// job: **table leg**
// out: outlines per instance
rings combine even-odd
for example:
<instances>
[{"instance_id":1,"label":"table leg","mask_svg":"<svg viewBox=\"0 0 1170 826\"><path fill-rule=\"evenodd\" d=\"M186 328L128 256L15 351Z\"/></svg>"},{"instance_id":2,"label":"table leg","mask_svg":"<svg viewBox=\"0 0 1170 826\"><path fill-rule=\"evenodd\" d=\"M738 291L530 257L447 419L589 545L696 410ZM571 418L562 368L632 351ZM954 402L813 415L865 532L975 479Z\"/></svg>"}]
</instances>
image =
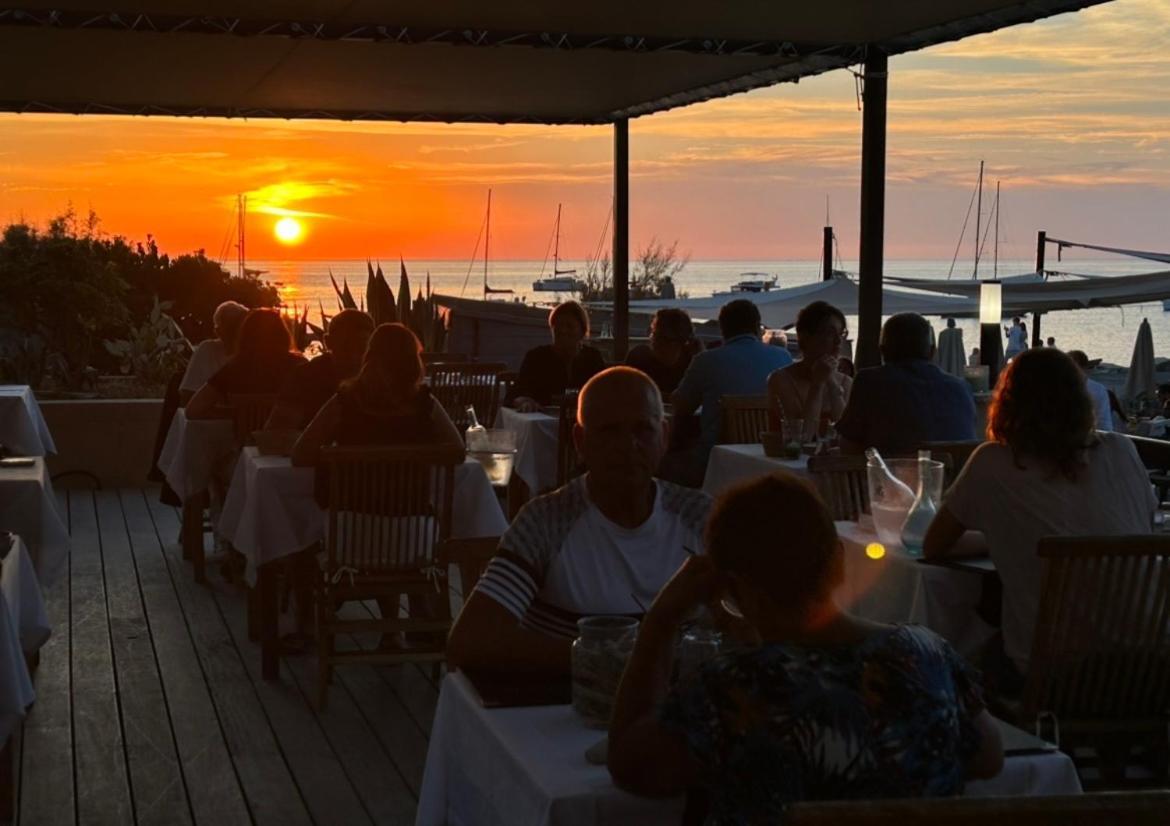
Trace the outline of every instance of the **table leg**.
<instances>
[{"instance_id":1,"label":"table leg","mask_svg":"<svg viewBox=\"0 0 1170 826\"><path fill-rule=\"evenodd\" d=\"M257 571L257 594L262 658L262 675L265 680L275 680L279 678L279 646L278 611L276 581L276 567L270 563L259 567Z\"/></svg>"},{"instance_id":2,"label":"table leg","mask_svg":"<svg viewBox=\"0 0 1170 826\"><path fill-rule=\"evenodd\" d=\"M11 823L15 815L16 789L14 742L18 734L19 724L10 734L0 750L0 823Z\"/></svg>"},{"instance_id":3,"label":"table leg","mask_svg":"<svg viewBox=\"0 0 1170 826\"><path fill-rule=\"evenodd\" d=\"M248 637L250 642L256 642L260 640L261 628L259 589L259 580L256 585L247 588L247 607Z\"/></svg>"},{"instance_id":4,"label":"table leg","mask_svg":"<svg viewBox=\"0 0 1170 826\"><path fill-rule=\"evenodd\" d=\"M201 492L184 501L182 516L182 545L184 558L192 560L195 582L202 584L206 582L203 528L203 513L207 503L207 492Z\"/></svg>"}]
</instances>

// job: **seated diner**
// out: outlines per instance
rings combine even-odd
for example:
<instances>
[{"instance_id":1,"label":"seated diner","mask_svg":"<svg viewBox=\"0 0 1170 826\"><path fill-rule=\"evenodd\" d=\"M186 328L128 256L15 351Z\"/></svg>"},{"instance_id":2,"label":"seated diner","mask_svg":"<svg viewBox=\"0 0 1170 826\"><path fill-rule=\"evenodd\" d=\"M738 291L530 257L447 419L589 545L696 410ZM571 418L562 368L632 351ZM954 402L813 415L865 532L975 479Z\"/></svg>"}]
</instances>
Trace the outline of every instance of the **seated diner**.
<instances>
[{"instance_id":1,"label":"seated diner","mask_svg":"<svg viewBox=\"0 0 1170 826\"><path fill-rule=\"evenodd\" d=\"M853 380L840 370L838 365L841 347L846 335L845 315L837 308L823 301L816 301L803 308L797 316L796 329L801 355L800 360L772 372L767 381L769 427L779 431L783 419L803 420L805 431L824 433L829 423L839 421L844 410Z\"/></svg>"},{"instance_id":2,"label":"seated diner","mask_svg":"<svg viewBox=\"0 0 1170 826\"><path fill-rule=\"evenodd\" d=\"M647 374L657 385L664 398L669 398L680 382L693 356L700 348L694 336L693 323L684 309L665 308L657 310L651 322L648 344L640 344L631 349L627 355L625 363Z\"/></svg>"},{"instance_id":3,"label":"seated diner","mask_svg":"<svg viewBox=\"0 0 1170 826\"><path fill-rule=\"evenodd\" d=\"M605 361L600 351L583 343L590 330L588 311L577 301L567 301L550 310L548 321L553 343L534 348L525 354L517 380L505 404L524 412L533 412L553 403L554 398L563 394L568 390L581 388L591 378L605 368Z\"/></svg>"},{"instance_id":4,"label":"seated diner","mask_svg":"<svg viewBox=\"0 0 1170 826\"><path fill-rule=\"evenodd\" d=\"M242 324L249 311L247 307L235 301L225 301L218 305L213 314L213 326L214 336L201 342L195 347L179 385L180 402L185 405L205 383L225 365L235 350L237 338Z\"/></svg>"},{"instance_id":5,"label":"seated diner","mask_svg":"<svg viewBox=\"0 0 1170 826\"><path fill-rule=\"evenodd\" d=\"M878 624L840 611L830 595L843 579L843 552L832 517L811 485L782 472L743 485L716 500L706 532L707 556L689 558L657 597L642 622L622 678L609 731L608 766L616 784L635 794L670 797L691 789L707 805L706 823L781 823L786 805L799 801L949 796L961 793L967 779L992 777L1000 771L1003 757L998 728L985 708L977 675L943 639L922 626ZM733 610L741 642L672 684L672 660L681 622L705 606L724 613Z\"/></svg>"},{"instance_id":6,"label":"seated diner","mask_svg":"<svg viewBox=\"0 0 1170 826\"><path fill-rule=\"evenodd\" d=\"M231 413L227 407L231 394L275 394L295 368L305 363L304 357L295 351L292 336L277 310L263 308L249 311L241 327L235 352L223 367L215 373L187 404L187 416L192 419L229 418Z\"/></svg>"},{"instance_id":7,"label":"seated diner","mask_svg":"<svg viewBox=\"0 0 1170 826\"><path fill-rule=\"evenodd\" d=\"M607 369L591 379L581 391L573 440L587 472L554 492L538 497L525 505L500 541L499 549L461 611L450 635L447 653L451 667L483 670L568 675L570 668L570 652L580 616L604 614L640 616L679 564L698 549L710 499L706 495L653 478L665 449L667 433L661 397L655 384L642 372L623 366Z\"/></svg>"},{"instance_id":8,"label":"seated diner","mask_svg":"<svg viewBox=\"0 0 1170 826\"><path fill-rule=\"evenodd\" d=\"M1158 503L1147 473L1132 442L1123 435L1095 431L1095 413L1080 370L1069 356L1054 348L1034 348L1021 353L1001 372L989 411L986 442L973 453L947 495L926 536L924 552L929 560L955 555L958 540L966 530L981 531L1002 582L1002 645L1006 658L990 658L988 668L999 692L1010 694L1020 691L1027 669L1041 593L1044 567L1036 552L1040 538L1050 536L1149 534Z\"/></svg>"},{"instance_id":9,"label":"seated diner","mask_svg":"<svg viewBox=\"0 0 1170 826\"><path fill-rule=\"evenodd\" d=\"M272 412L266 424L266 429L303 429L338 390L341 383L356 376L361 368L364 355L374 328L374 321L366 312L347 308L331 318L324 336L325 353L294 369L280 390Z\"/></svg>"}]
</instances>

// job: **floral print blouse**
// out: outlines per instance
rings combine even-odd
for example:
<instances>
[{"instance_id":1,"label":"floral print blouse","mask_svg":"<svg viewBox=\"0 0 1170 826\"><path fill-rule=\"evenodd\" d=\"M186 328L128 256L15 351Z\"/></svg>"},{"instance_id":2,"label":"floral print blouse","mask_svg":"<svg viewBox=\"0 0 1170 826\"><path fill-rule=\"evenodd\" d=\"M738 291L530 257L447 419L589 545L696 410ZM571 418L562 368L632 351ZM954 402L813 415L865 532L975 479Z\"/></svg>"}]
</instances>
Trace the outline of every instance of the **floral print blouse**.
<instances>
[{"instance_id":1,"label":"floral print blouse","mask_svg":"<svg viewBox=\"0 0 1170 826\"><path fill-rule=\"evenodd\" d=\"M710 802L707 824L775 823L790 801L940 796L960 794L964 784L964 765L977 749L979 737L973 720L985 707L975 671L939 636L920 626L902 625L876 634L853 646L806 648L778 643L727 653L705 664L689 681L675 686L658 712L663 725L683 736L700 770L700 782Z\"/></svg>"}]
</instances>

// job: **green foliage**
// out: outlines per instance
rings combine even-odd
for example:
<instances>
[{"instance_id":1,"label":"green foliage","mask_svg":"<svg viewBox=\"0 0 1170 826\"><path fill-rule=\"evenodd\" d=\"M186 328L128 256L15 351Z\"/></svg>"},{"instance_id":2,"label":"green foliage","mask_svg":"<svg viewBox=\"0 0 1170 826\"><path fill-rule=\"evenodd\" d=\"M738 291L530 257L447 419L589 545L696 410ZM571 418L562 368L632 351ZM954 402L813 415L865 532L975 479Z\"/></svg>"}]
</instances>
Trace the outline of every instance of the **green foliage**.
<instances>
[{"instance_id":1,"label":"green foliage","mask_svg":"<svg viewBox=\"0 0 1170 826\"><path fill-rule=\"evenodd\" d=\"M427 279L425 297L420 289L417 297L412 302L409 278L404 262L400 262L400 276L399 293L397 302L379 266L367 261L368 274L365 298L361 305L372 317L376 325L400 321L415 332L427 352L441 352L445 344L446 330L431 291L429 273ZM329 274L337 298L339 310L360 308L349 290L347 280L343 278L343 285L339 288L331 270ZM321 308L322 325L327 326L329 318Z\"/></svg>"},{"instance_id":2,"label":"green foliage","mask_svg":"<svg viewBox=\"0 0 1170 826\"><path fill-rule=\"evenodd\" d=\"M105 350L120 361L121 374L132 375L146 382L164 384L172 374L183 366L190 353L190 345L174 321L167 313L171 308L171 302L160 302L155 298L148 318L141 325L128 327L129 338L104 341Z\"/></svg>"},{"instance_id":3,"label":"green foliage","mask_svg":"<svg viewBox=\"0 0 1170 826\"><path fill-rule=\"evenodd\" d=\"M278 305L279 298L275 288L253 277L234 277L200 251L173 259L159 252L154 239L148 236L144 245L100 233L98 217L91 211L83 221L70 208L42 230L24 223L12 223L0 234L0 379L38 385L49 375L69 390L81 385L95 371L122 370L126 358L145 359L135 343L149 326L157 301L170 305L170 314L190 341L199 341L212 334L212 313L219 303L233 299L250 307ZM135 357L100 346L105 340L129 342Z\"/></svg>"}]
</instances>

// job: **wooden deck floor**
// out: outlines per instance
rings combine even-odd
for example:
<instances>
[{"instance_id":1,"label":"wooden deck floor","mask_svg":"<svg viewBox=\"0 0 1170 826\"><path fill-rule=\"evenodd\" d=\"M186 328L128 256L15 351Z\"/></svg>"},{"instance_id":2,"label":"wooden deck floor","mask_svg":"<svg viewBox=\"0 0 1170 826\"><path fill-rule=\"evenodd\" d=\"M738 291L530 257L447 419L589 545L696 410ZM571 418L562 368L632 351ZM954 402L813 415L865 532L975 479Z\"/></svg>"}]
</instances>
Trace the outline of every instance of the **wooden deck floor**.
<instances>
[{"instance_id":1,"label":"wooden deck floor","mask_svg":"<svg viewBox=\"0 0 1170 826\"><path fill-rule=\"evenodd\" d=\"M245 594L211 573L209 586L197 586L178 548L178 511L159 504L154 490L61 492L74 543L69 572L46 596L54 634L43 650L36 679L37 701L27 718L18 747L17 823L22 824L264 824L412 824L438 690L428 671L416 666L338 668L325 712L314 711L315 659L311 656L284 659L279 682L261 681L259 647L247 639Z\"/></svg>"}]
</instances>

